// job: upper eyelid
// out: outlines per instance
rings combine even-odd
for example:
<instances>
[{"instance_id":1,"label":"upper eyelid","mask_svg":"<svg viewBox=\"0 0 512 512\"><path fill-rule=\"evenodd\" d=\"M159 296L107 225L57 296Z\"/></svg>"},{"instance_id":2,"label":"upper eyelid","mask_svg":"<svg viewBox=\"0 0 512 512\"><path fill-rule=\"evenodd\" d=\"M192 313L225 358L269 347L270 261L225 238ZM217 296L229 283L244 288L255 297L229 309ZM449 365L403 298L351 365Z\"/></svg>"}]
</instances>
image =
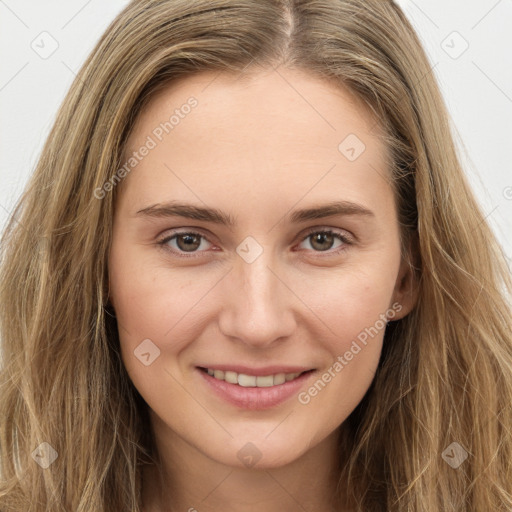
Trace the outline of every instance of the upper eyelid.
<instances>
[{"instance_id":1,"label":"upper eyelid","mask_svg":"<svg viewBox=\"0 0 512 512\"><path fill-rule=\"evenodd\" d=\"M304 238L314 233L321 232L330 232L343 236L346 232L349 236L347 237L353 238L353 235L348 232L347 230L340 228L321 227L319 228L313 227L311 228L307 228L304 235L302 235L303 237Z\"/></svg>"}]
</instances>

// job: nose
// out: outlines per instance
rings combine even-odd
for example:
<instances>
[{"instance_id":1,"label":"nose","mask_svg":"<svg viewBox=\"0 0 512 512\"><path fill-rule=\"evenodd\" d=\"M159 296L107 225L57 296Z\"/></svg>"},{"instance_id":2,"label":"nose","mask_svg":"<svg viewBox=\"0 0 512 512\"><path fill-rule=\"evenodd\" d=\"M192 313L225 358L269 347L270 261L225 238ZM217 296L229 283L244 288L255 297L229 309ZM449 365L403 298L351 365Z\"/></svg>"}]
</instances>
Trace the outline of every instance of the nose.
<instances>
[{"instance_id":1,"label":"nose","mask_svg":"<svg viewBox=\"0 0 512 512\"><path fill-rule=\"evenodd\" d=\"M222 294L223 298L223 306L220 310L219 317L219 330L228 337L255 348L262 348L272 345L275 341L282 340L290 336L296 328L296 320L293 309L301 302L287 285L286 281L264 251L254 262L248 263L241 258L236 260L232 271L223 282Z\"/></svg>"}]
</instances>

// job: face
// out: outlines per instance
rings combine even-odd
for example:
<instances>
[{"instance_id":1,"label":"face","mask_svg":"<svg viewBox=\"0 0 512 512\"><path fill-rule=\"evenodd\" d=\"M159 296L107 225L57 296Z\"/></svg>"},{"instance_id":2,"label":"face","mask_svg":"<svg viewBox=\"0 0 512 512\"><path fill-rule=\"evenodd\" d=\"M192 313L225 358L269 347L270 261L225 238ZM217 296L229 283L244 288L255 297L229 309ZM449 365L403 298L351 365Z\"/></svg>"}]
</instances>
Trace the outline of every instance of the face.
<instances>
[{"instance_id":1,"label":"face","mask_svg":"<svg viewBox=\"0 0 512 512\"><path fill-rule=\"evenodd\" d=\"M381 351L386 317L397 320L411 310L408 270L400 255L400 236L387 152L378 127L361 103L347 91L298 70L260 71L244 77L206 72L186 78L159 92L141 114L130 136L125 155L129 171L119 186L109 264L111 299L118 322L122 357L129 376L149 407L155 435L171 449L181 443L206 456L227 465L242 467L252 457L260 467L275 467L295 460L334 434L364 396L374 377Z\"/></svg>"}]
</instances>

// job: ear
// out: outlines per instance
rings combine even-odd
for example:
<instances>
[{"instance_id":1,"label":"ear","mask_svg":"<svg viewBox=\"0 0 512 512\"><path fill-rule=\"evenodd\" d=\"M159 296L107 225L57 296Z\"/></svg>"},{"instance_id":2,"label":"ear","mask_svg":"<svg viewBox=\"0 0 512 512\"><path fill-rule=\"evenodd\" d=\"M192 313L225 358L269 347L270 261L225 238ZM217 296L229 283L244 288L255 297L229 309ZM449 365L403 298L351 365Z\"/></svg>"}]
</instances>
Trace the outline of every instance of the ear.
<instances>
[{"instance_id":1,"label":"ear","mask_svg":"<svg viewBox=\"0 0 512 512\"><path fill-rule=\"evenodd\" d=\"M416 232L410 239L406 252L402 259L396 281L391 303L393 304L398 303L402 308L396 310L396 316L391 320L398 320L408 315L414 308L417 302L419 293L419 287L418 276L414 269L418 269L419 253L418 242Z\"/></svg>"}]
</instances>

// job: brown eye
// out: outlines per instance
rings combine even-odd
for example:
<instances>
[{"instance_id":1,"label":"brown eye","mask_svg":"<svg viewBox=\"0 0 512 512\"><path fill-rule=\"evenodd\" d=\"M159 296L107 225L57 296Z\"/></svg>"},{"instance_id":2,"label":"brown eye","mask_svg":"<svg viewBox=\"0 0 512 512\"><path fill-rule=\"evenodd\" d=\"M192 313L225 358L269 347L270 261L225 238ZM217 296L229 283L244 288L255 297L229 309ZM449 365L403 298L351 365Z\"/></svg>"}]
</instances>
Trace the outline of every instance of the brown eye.
<instances>
[{"instance_id":1,"label":"brown eye","mask_svg":"<svg viewBox=\"0 0 512 512\"><path fill-rule=\"evenodd\" d=\"M322 230L317 230L315 231L310 231L302 240L301 245L308 241L309 247L301 247L301 248L309 249L315 252L329 252L329 254L335 254L347 248L352 242L350 235L345 235L328 229Z\"/></svg>"},{"instance_id":2,"label":"brown eye","mask_svg":"<svg viewBox=\"0 0 512 512\"><path fill-rule=\"evenodd\" d=\"M191 254L196 253L200 254L208 249L208 242L204 235L194 232L181 232L166 237L157 243L169 251L178 255L184 255L184 253L189 253Z\"/></svg>"},{"instance_id":3,"label":"brown eye","mask_svg":"<svg viewBox=\"0 0 512 512\"><path fill-rule=\"evenodd\" d=\"M200 235L192 234L181 234L176 236L176 243L179 249L188 252L196 250L200 246L202 237Z\"/></svg>"},{"instance_id":4,"label":"brown eye","mask_svg":"<svg viewBox=\"0 0 512 512\"><path fill-rule=\"evenodd\" d=\"M325 232L319 232L309 236L311 240L311 246L317 250L322 251L329 250L333 245L334 241L334 237L331 233Z\"/></svg>"}]
</instances>

